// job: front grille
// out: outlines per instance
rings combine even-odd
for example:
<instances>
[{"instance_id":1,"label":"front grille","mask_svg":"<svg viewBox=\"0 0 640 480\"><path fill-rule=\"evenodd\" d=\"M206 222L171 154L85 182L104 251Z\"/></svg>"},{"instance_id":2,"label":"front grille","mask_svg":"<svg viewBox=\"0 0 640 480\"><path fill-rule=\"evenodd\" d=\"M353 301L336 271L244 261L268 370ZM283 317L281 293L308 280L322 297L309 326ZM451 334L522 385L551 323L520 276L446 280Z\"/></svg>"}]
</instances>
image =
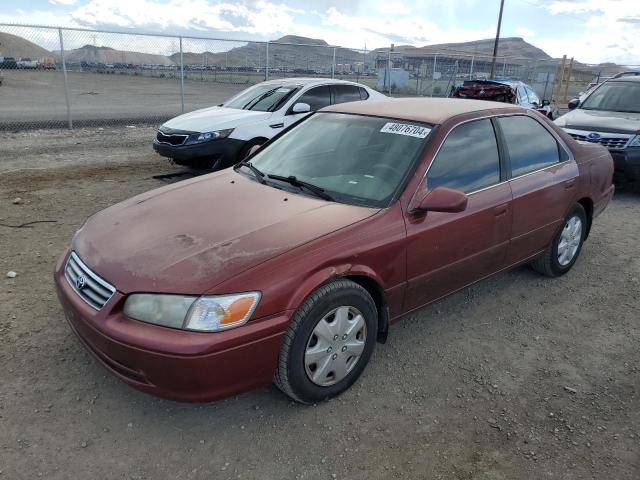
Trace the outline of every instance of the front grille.
<instances>
[{"instance_id":1,"label":"front grille","mask_svg":"<svg viewBox=\"0 0 640 480\"><path fill-rule=\"evenodd\" d=\"M156 138L159 143L167 144L175 146L181 145L185 142L189 135L183 134L166 134L158 130Z\"/></svg>"},{"instance_id":2,"label":"front grille","mask_svg":"<svg viewBox=\"0 0 640 480\"><path fill-rule=\"evenodd\" d=\"M65 276L70 285L74 290L82 299L96 310L100 310L107 302L115 292L115 288L92 271L82 262L75 252L72 252L65 266Z\"/></svg>"},{"instance_id":3,"label":"front grille","mask_svg":"<svg viewBox=\"0 0 640 480\"><path fill-rule=\"evenodd\" d=\"M576 140L600 144L605 147L611 149L619 149L623 148L627 143L629 139L627 138L607 138L589 139L587 136L570 133L571 136Z\"/></svg>"}]
</instances>

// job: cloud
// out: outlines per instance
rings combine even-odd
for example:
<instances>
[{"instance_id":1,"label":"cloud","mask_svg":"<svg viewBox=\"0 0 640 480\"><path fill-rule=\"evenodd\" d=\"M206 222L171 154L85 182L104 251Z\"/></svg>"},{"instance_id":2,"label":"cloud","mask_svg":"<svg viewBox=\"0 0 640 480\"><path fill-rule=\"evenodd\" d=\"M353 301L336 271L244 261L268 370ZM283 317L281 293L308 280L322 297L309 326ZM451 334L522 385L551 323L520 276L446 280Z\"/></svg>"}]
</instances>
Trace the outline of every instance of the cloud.
<instances>
[{"instance_id":1,"label":"cloud","mask_svg":"<svg viewBox=\"0 0 640 480\"><path fill-rule=\"evenodd\" d=\"M537 44L555 56L566 54L583 62L596 63L611 61L618 63L637 63L640 59L637 54L640 50L640 30L637 26L640 22L640 0L546 0L538 3L552 15L565 15L570 16L573 22L583 22L581 30L573 33L570 39L561 31L549 32L542 38L537 40Z\"/></svg>"},{"instance_id":2,"label":"cloud","mask_svg":"<svg viewBox=\"0 0 640 480\"><path fill-rule=\"evenodd\" d=\"M77 0L49 0L49 3L53 5L71 6L77 3L79 1Z\"/></svg>"}]
</instances>

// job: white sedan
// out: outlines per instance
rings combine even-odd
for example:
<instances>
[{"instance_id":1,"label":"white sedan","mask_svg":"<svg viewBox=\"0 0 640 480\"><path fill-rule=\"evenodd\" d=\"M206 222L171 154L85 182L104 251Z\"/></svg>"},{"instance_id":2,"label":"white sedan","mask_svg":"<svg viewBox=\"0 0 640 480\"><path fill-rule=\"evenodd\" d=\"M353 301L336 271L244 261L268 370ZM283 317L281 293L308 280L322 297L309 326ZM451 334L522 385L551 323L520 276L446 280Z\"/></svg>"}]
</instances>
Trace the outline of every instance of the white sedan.
<instances>
[{"instance_id":1,"label":"white sedan","mask_svg":"<svg viewBox=\"0 0 640 480\"><path fill-rule=\"evenodd\" d=\"M354 101L384 99L384 95L366 86L357 83L339 80L306 78L291 78L267 81L253 86L239 93L223 104L183 114L168 121L159 128L153 146L155 151L179 164L216 170L228 167L243 159L253 146L262 144L311 112L330 105Z\"/></svg>"}]
</instances>

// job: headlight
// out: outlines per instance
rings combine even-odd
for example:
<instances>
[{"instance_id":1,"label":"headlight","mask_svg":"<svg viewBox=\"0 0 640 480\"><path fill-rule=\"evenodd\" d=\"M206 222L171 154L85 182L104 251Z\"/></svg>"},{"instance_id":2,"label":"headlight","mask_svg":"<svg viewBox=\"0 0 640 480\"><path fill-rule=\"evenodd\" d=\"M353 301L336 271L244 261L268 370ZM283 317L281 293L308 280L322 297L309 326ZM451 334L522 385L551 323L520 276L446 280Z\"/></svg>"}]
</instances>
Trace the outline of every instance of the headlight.
<instances>
[{"instance_id":1,"label":"headlight","mask_svg":"<svg viewBox=\"0 0 640 480\"><path fill-rule=\"evenodd\" d=\"M145 322L179 329L210 332L220 331L241 326L248 321L255 309L260 299L260 292L250 292L238 294L194 297L190 296L154 294L134 294L128 297L124 306L124 312L128 317Z\"/></svg>"},{"instance_id":2,"label":"headlight","mask_svg":"<svg viewBox=\"0 0 640 480\"><path fill-rule=\"evenodd\" d=\"M628 142L627 147L640 147L640 135L635 135L637 136L632 137L630 141Z\"/></svg>"},{"instance_id":3,"label":"headlight","mask_svg":"<svg viewBox=\"0 0 640 480\"><path fill-rule=\"evenodd\" d=\"M185 143L186 144L193 144L202 143L214 140L226 138L232 133L234 129L225 129L227 130L222 130L197 134L193 134L189 136Z\"/></svg>"}]
</instances>

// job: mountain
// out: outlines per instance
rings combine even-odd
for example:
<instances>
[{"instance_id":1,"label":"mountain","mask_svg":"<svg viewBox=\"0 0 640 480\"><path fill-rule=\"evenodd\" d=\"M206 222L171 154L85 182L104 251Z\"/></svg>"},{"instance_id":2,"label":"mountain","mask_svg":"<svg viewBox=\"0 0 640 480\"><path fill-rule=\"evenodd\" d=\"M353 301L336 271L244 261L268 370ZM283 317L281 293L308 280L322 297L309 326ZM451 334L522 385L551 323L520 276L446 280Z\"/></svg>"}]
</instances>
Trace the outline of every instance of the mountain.
<instances>
[{"instance_id":1,"label":"mountain","mask_svg":"<svg viewBox=\"0 0 640 480\"><path fill-rule=\"evenodd\" d=\"M399 52L411 56L430 56L437 54L493 56L494 39L485 39L481 40L459 43L450 43L429 45L421 47L416 47L408 45L400 45L395 47L394 51ZM516 59L547 60L553 59L547 53L531 44L519 37L508 37L506 38L501 38L499 43L498 56L504 56ZM376 49L377 52L385 52L389 49Z\"/></svg>"},{"instance_id":2,"label":"mountain","mask_svg":"<svg viewBox=\"0 0 640 480\"><path fill-rule=\"evenodd\" d=\"M132 51L117 50L109 47L98 47L91 45L84 45L83 47L76 49L65 51L65 58L68 63L78 63L82 62L112 64L117 63L122 63L138 65L149 64L170 65L174 63L165 56L161 55L144 53ZM60 52L55 52L58 56Z\"/></svg>"},{"instance_id":3,"label":"mountain","mask_svg":"<svg viewBox=\"0 0 640 480\"><path fill-rule=\"evenodd\" d=\"M291 35L287 35L271 42L269 46L269 59L270 69L300 69L305 70L330 71L333 58L333 48L323 40ZM211 65L256 68L264 68L266 48L264 43L255 43L251 42L243 46L234 48L226 52L207 52L201 53L183 52L183 60L186 65ZM340 64L345 63L351 64L363 61L363 54L357 51L345 48L336 48L336 63ZM180 63L180 53L175 53L169 57L173 63Z\"/></svg>"},{"instance_id":4,"label":"mountain","mask_svg":"<svg viewBox=\"0 0 640 480\"><path fill-rule=\"evenodd\" d=\"M39 60L45 58L51 57L52 53L45 49L21 37L7 33L0 32L0 55L5 57L24 58L29 58L33 60Z\"/></svg>"}]
</instances>

